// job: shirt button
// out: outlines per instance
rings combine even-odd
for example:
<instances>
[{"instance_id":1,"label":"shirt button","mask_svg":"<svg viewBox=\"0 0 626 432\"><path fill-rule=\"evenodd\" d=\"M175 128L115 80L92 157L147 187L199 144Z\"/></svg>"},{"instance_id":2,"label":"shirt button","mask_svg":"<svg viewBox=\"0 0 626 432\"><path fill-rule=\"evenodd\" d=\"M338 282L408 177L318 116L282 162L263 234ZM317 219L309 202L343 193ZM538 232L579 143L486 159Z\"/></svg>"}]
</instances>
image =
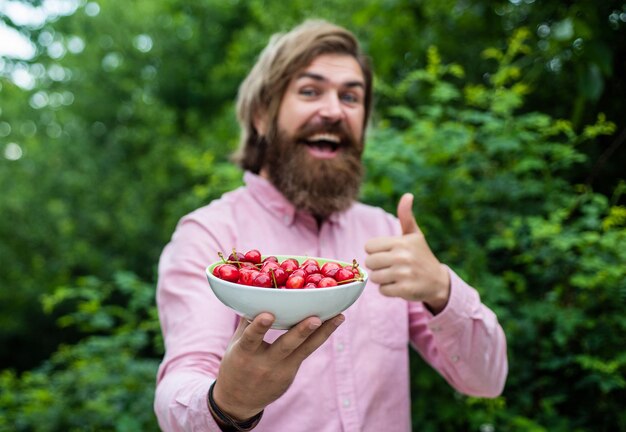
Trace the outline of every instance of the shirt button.
<instances>
[{"instance_id":1,"label":"shirt button","mask_svg":"<svg viewBox=\"0 0 626 432\"><path fill-rule=\"evenodd\" d=\"M457 363L460 359L461 358L457 355L456 355L451 358L451 359L453 363Z\"/></svg>"},{"instance_id":2,"label":"shirt button","mask_svg":"<svg viewBox=\"0 0 626 432\"><path fill-rule=\"evenodd\" d=\"M283 218L284 223L287 224L289 223L290 219L288 215L285 215Z\"/></svg>"},{"instance_id":3,"label":"shirt button","mask_svg":"<svg viewBox=\"0 0 626 432\"><path fill-rule=\"evenodd\" d=\"M431 327L431 330L434 332L438 332L442 330L442 327L438 325L436 326Z\"/></svg>"},{"instance_id":4,"label":"shirt button","mask_svg":"<svg viewBox=\"0 0 626 432\"><path fill-rule=\"evenodd\" d=\"M336 348L338 352L342 352L344 349L344 344L342 343L338 343L336 347Z\"/></svg>"},{"instance_id":5,"label":"shirt button","mask_svg":"<svg viewBox=\"0 0 626 432\"><path fill-rule=\"evenodd\" d=\"M349 407L351 402L350 403L350 399L346 398L342 401L344 407Z\"/></svg>"}]
</instances>

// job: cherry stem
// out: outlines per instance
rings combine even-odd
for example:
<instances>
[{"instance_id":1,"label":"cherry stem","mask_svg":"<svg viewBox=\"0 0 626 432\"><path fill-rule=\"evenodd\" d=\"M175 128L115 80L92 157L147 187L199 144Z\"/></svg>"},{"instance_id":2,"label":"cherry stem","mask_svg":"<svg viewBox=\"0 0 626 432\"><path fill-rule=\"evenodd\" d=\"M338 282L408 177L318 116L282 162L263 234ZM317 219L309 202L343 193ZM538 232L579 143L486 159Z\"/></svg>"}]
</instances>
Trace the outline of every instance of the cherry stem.
<instances>
[{"instance_id":1,"label":"cherry stem","mask_svg":"<svg viewBox=\"0 0 626 432\"><path fill-rule=\"evenodd\" d=\"M269 271L271 275L274 287L274 288L278 288L277 282L275 277L274 270L273 268L270 268Z\"/></svg>"},{"instance_id":2,"label":"cherry stem","mask_svg":"<svg viewBox=\"0 0 626 432\"><path fill-rule=\"evenodd\" d=\"M232 250L232 255L237 258L237 255L236 248L233 247ZM234 262L236 263L238 268L240 269L242 266L239 260L238 259Z\"/></svg>"},{"instance_id":3,"label":"cherry stem","mask_svg":"<svg viewBox=\"0 0 626 432\"><path fill-rule=\"evenodd\" d=\"M361 275L359 273L359 276L355 276L354 278L348 279L338 282L338 285L340 285L358 281L363 281L363 279Z\"/></svg>"},{"instance_id":4,"label":"cherry stem","mask_svg":"<svg viewBox=\"0 0 626 432\"><path fill-rule=\"evenodd\" d=\"M224 258L224 256L222 252L218 252L218 255L223 262L225 263L229 263L229 261L228 260Z\"/></svg>"},{"instance_id":5,"label":"cherry stem","mask_svg":"<svg viewBox=\"0 0 626 432\"><path fill-rule=\"evenodd\" d=\"M238 266L238 268L241 268L241 263L238 261L229 260L225 258L222 252L218 252L218 255L225 264L233 264Z\"/></svg>"}]
</instances>

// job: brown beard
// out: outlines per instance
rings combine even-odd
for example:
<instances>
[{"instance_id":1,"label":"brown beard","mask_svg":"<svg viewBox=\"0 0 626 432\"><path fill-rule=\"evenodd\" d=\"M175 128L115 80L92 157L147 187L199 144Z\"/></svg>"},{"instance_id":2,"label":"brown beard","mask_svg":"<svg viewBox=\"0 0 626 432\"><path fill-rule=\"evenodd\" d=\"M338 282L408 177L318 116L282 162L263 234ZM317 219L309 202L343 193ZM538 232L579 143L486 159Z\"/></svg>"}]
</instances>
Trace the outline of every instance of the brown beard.
<instances>
[{"instance_id":1,"label":"brown beard","mask_svg":"<svg viewBox=\"0 0 626 432\"><path fill-rule=\"evenodd\" d=\"M274 125L267 137L268 144L265 162L270 181L296 208L310 213L319 219L324 219L333 213L347 210L358 197L364 169L361 160L363 144L356 141L342 123L330 124L306 125L290 137ZM310 156L304 138L319 132L337 133L341 138L339 154L330 159L320 159Z\"/></svg>"}]
</instances>

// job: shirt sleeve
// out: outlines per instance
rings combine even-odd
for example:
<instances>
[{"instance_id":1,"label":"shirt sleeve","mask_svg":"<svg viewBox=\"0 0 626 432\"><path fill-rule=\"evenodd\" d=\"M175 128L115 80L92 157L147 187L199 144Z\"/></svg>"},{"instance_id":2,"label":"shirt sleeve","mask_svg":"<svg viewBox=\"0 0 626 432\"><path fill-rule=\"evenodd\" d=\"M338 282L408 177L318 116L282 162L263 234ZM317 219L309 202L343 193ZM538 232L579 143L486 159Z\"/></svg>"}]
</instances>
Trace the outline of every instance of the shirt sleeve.
<instances>
[{"instance_id":1,"label":"shirt sleeve","mask_svg":"<svg viewBox=\"0 0 626 432\"><path fill-rule=\"evenodd\" d=\"M205 273L206 266L219 259L217 251L225 250L217 238L227 241L233 237L228 229L218 224L212 225L210 231L198 218L187 216L180 221L169 244L165 248L160 258L157 291L157 304L165 348L165 356L158 370L154 409L162 431L220 431L209 411L207 403L208 390L217 375L220 361L237 324L238 316L219 302L210 289Z\"/></svg>"},{"instance_id":2,"label":"shirt sleeve","mask_svg":"<svg viewBox=\"0 0 626 432\"><path fill-rule=\"evenodd\" d=\"M466 283L449 268L451 287L450 297L445 309L435 316L420 302L411 302L409 308L409 329L412 344L426 361L430 364L458 391L468 395L480 397L496 397L502 393L508 372L507 350L505 334L494 313L481 302L478 292Z\"/></svg>"}]
</instances>

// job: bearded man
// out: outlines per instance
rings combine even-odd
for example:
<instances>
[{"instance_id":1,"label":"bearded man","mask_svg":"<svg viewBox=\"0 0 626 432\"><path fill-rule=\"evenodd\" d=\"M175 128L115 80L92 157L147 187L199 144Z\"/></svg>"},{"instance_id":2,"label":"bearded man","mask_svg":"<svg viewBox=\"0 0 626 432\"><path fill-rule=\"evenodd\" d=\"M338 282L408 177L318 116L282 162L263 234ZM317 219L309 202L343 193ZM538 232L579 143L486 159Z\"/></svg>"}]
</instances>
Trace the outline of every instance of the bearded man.
<instances>
[{"instance_id":1,"label":"bearded man","mask_svg":"<svg viewBox=\"0 0 626 432\"><path fill-rule=\"evenodd\" d=\"M494 313L481 302L477 292L434 256L412 214L412 195L404 194L398 205L397 216L356 201L364 172L361 161L365 132L372 103L372 71L354 36L347 30L324 21L308 21L284 34L274 35L240 88L238 98L238 115L242 130L241 147L235 158L244 171L245 185L181 219L160 260L157 300L166 353L158 371L155 410L163 431L301 431L324 432L353 431L390 432L411 430L409 387L409 345L413 348L459 392L480 397L494 397L502 393L508 370L505 336ZM209 290L203 270L221 252L234 248L240 251L255 249L288 255L318 256L344 261L355 259L368 267L370 279L359 300L344 313L322 323L318 317L308 317L288 331L272 330L273 315L261 312L250 324L221 304Z\"/></svg>"}]
</instances>

